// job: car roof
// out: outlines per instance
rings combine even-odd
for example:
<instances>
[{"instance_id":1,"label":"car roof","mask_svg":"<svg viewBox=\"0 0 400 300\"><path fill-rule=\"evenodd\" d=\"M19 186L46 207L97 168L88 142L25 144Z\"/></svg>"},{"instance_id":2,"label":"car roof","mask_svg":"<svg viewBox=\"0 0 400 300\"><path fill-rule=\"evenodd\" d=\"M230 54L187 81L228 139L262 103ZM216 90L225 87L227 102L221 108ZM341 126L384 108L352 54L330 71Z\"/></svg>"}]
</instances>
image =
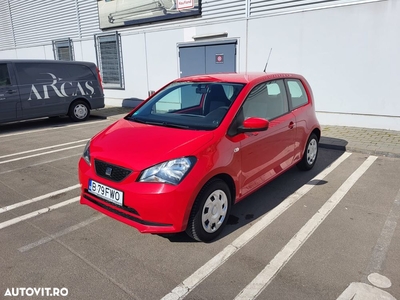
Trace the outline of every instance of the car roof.
<instances>
[{"instance_id":1,"label":"car roof","mask_svg":"<svg viewBox=\"0 0 400 300\"><path fill-rule=\"evenodd\" d=\"M241 73L221 73L201 75L197 75L179 78L174 81L179 82L189 81L200 82L219 82L242 83L249 83L253 81L259 81L270 80L280 78L302 78L302 76L297 74L289 73L282 73L270 72L266 73L262 72L245 72Z\"/></svg>"}]
</instances>

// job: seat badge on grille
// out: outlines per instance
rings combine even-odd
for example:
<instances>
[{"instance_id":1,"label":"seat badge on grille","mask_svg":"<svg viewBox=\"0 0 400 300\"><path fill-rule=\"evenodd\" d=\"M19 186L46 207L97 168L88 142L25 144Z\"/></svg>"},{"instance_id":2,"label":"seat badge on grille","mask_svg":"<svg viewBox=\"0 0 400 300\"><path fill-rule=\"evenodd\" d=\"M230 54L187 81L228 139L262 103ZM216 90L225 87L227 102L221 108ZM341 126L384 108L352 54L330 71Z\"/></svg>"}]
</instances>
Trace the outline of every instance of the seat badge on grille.
<instances>
[{"instance_id":1,"label":"seat badge on grille","mask_svg":"<svg viewBox=\"0 0 400 300\"><path fill-rule=\"evenodd\" d=\"M111 167L107 167L105 173L105 175L110 176L111 176L112 172L112 168Z\"/></svg>"}]
</instances>

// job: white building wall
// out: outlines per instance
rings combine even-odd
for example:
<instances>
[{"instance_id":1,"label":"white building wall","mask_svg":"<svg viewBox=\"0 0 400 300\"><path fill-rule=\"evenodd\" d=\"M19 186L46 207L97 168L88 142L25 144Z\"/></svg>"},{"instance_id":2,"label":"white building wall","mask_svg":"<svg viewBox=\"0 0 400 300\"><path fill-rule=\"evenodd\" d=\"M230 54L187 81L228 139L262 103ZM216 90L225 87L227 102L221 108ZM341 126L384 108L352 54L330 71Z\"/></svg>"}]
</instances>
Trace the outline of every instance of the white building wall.
<instances>
[{"instance_id":1,"label":"white building wall","mask_svg":"<svg viewBox=\"0 0 400 300\"><path fill-rule=\"evenodd\" d=\"M400 67L400 41L398 37L400 32L400 1L386 1L380 2L347 6L274 16L249 20L248 38L250 47L247 54L249 71L261 70L271 47L273 50L267 71L279 71L299 73L305 76L313 88L319 120L323 124L386 128L400 130L400 103L397 99L400 94L400 87L397 74Z\"/></svg>"}]
</instances>

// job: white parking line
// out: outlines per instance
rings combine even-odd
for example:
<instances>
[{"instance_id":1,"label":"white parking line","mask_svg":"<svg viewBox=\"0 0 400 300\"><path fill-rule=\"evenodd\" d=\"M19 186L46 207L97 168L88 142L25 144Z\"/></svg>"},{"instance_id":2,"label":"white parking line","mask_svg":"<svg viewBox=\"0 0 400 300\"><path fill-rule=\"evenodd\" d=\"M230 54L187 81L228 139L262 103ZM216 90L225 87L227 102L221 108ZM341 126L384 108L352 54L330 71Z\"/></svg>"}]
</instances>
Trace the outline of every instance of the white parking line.
<instances>
[{"instance_id":1,"label":"white parking line","mask_svg":"<svg viewBox=\"0 0 400 300\"><path fill-rule=\"evenodd\" d=\"M270 262L235 298L235 300L245 300L255 299L263 291L276 275L286 264L332 211L358 180L368 169L374 162L378 158L375 156L369 156L364 162L339 188L325 203L318 211L294 236Z\"/></svg>"},{"instance_id":2,"label":"white parking line","mask_svg":"<svg viewBox=\"0 0 400 300\"><path fill-rule=\"evenodd\" d=\"M0 156L0 159L9 157L16 156L29 153L36 152L49 149L63 147L61 146L65 146L78 143L86 142L90 139L84 139L82 140L76 141L67 143L59 144L45 147L41 148L34 149L11 154Z\"/></svg>"},{"instance_id":3,"label":"white parking line","mask_svg":"<svg viewBox=\"0 0 400 300\"><path fill-rule=\"evenodd\" d=\"M392 207L388 215L380 235L374 248L371 257L370 262L366 270L365 274L368 275L372 273L378 273L382 271L382 267L386 259L387 253L396 229L398 222L400 218L400 189L392 205Z\"/></svg>"},{"instance_id":4,"label":"white parking line","mask_svg":"<svg viewBox=\"0 0 400 300\"><path fill-rule=\"evenodd\" d=\"M30 199L14 204L0 208L0 214L29 204L42 200L59 195L66 192L76 189L80 187L80 184L76 184L76 185L65 188L40 196Z\"/></svg>"},{"instance_id":5,"label":"white parking line","mask_svg":"<svg viewBox=\"0 0 400 300\"><path fill-rule=\"evenodd\" d=\"M86 226L104 217L106 215L98 215L77 224L69 227L65 229L54 234L52 234L35 242L19 248L18 250L21 252L25 252L45 243L77 230Z\"/></svg>"},{"instance_id":6,"label":"white parking line","mask_svg":"<svg viewBox=\"0 0 400 300\"><path fill-rule=\"evenodd\" d=\"M62 129L67 129L73 127L79 126L96 125L99 123L107 121L108 120L102 120L100 121L92 122L75 124L71 125L62 126L58 127L45 128L45 129L32 130L21 132L14 133L10 134L0 135L0 138L15 136L24 134L28 134L32 133L48 131Z\"/></svg>"},{"instance_id":7,"label":"white parking line","mask_svg":"<svg viewBox=\"0 0 400 300\"><path fill-rule=\"evenodd\" d=\"M235 253L243 247L284 212L300 199L344 161L352 154L345 151L340 157L324 170L284 200L276 207L264 216L219 253L182 282L168 294L161 299L163 300L175 300L182 299L226 261Z\"/></svg>"},{"instance_id":8,"label":"white parking line","mask_svg":"<svg viewBox=\"0 0 400 300\"><path fill-rule=\"evenodd\" d=\"M3 229L10 226L20 222L34 217L51 211L75 202L79 201L80 197L79 196L74 198L73 198L45 208L26 214L10 220L0 223L0 229Z\"/></svg>"},{"instance_id":9,"label":"white parking line","mask_svg":"<svg viewBox=\"0 0 400 300\"><path fill-rule=\"evenodd\" d=\"M25 169L29 167L39 166L40 165L47 164L58 161L66 159L77 156L81 156L82 154L83 153L78 153L76 154L75 154L58 158L50 160L42 161L43 162L27 165L26 165L22 167L14 169L12 169L0 172L0 175L9 173Z\"/></svg>"},{"instance_id":10,"label":"white parking line","mask_svg":"<svg viewBox=\"0 0 400 300\"><path fill-rule=\"evenodd\" d=\"M3 164L20 160L22 160L35 157L44 155L54 153L68 150L85 146L85 144L81 144L79 145L73 146L55 150L39 153L31 155L18 158L16 158L4 161L1 161L0 164Z\"/></svg>"}]
</instances>

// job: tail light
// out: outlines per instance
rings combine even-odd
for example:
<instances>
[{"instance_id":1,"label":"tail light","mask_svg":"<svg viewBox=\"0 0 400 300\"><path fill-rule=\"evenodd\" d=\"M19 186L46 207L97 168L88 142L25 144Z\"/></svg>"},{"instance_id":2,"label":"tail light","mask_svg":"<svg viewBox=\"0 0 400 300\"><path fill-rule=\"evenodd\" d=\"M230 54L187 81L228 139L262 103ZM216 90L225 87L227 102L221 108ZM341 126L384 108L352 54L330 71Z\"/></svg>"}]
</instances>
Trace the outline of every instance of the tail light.
<instances>
[{"instance_id":1,"label":"tail light","mask_svg":"<svg viewBox=\"0 0 400 300\"><path fill-rule=\"evenodd\" d=\"M99 68L96 67L98 79L101 90L103 90L102 80L101 75Z\"/></svg>"}]
</instances>

